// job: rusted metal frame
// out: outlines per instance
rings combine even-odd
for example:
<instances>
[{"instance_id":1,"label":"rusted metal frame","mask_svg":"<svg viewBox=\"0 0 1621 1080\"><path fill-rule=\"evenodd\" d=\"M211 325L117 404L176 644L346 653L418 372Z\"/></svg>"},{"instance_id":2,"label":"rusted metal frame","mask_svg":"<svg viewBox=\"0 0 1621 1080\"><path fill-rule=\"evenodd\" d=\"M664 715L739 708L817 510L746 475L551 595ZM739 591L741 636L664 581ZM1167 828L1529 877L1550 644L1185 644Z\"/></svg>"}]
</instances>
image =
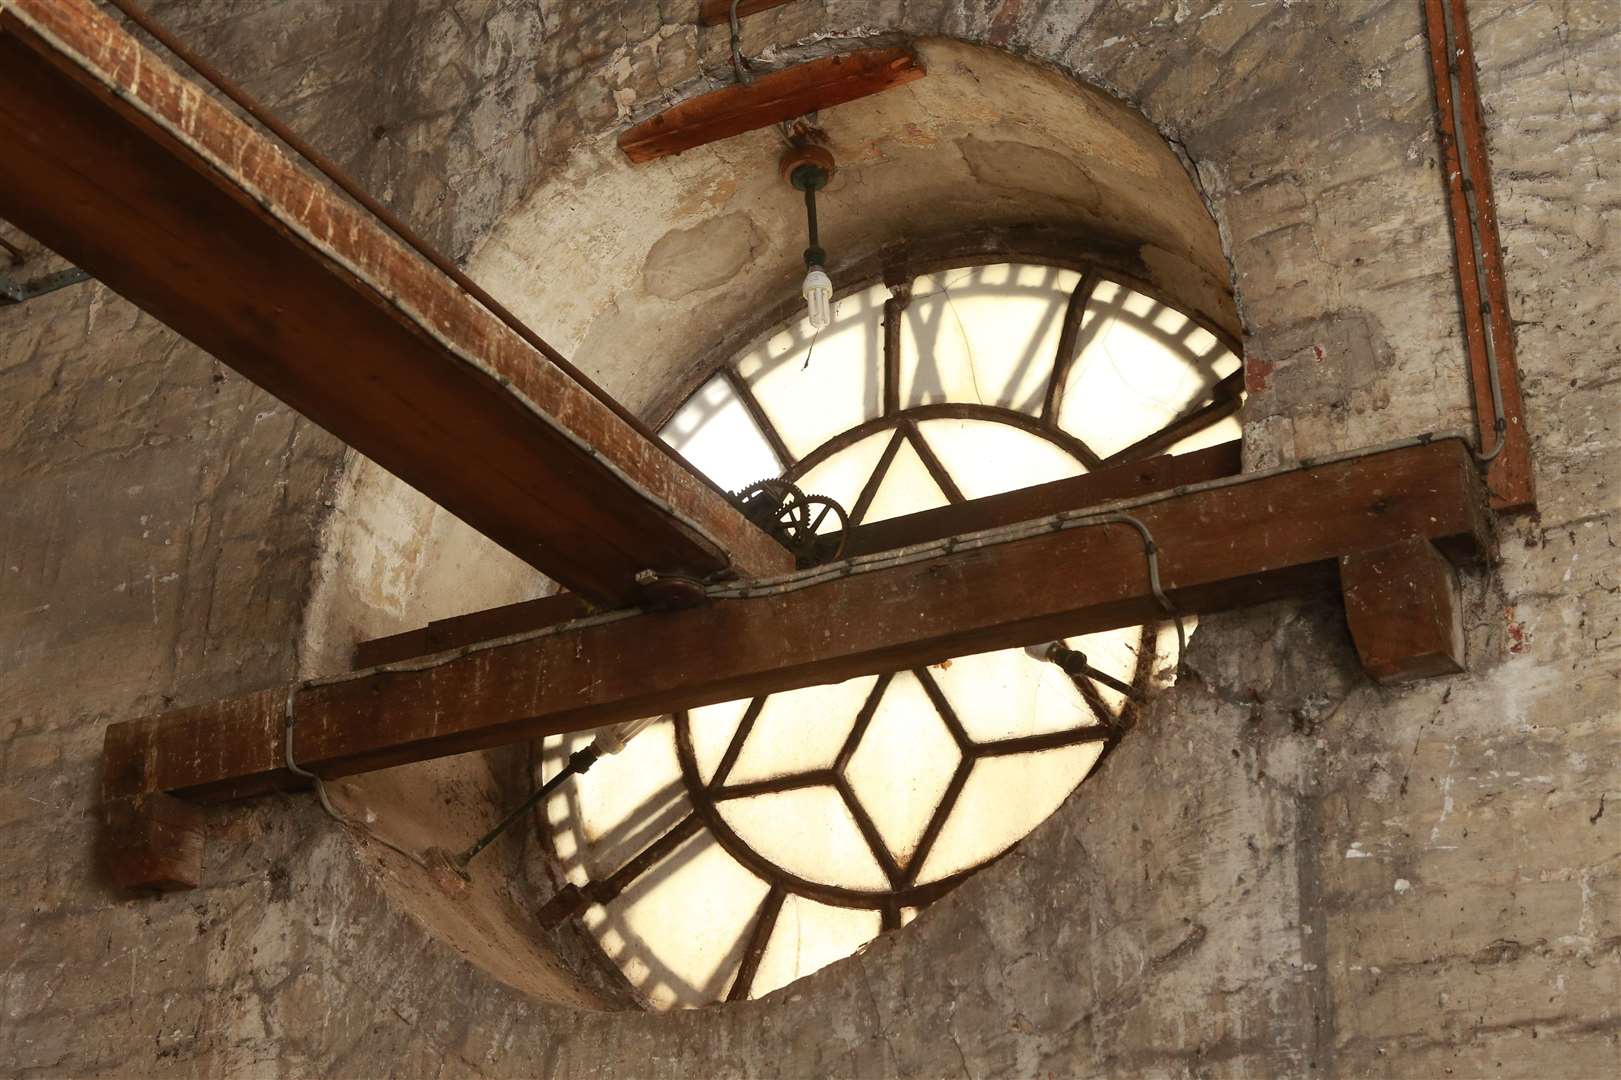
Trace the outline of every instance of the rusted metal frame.
<instances>
[{"instance_id":1,"label":"rusted metal frame","mask_svg":"<svg viewBox=\"0 0 1621 1080\"><path fill-rule=\"evenodd\" d=\"M290 710L297 714L297 759L328 778L771 692L940 662L946 658L1140 624L1164 616L1155 592L1149 588L1141 536L1123 524L1094 522L1095 513L1067 529L1036 526L985 548L965 543L886 561L819 568L760 585L717 588L717 602L677 611L604 615L411 664L279 688L118 724L154 763L145 788L209 799L247 796L287 783L284 740ZM1487 529L1478 474L1462 441L1449 437L1226 480L1115 504L1153 531L1164 590L1182 612L1199 613L1337 589L1339 557L1422 536L1455 560L1483 551ZM842 633L826 633L827 619L837 618Z\"/></svg>"},{"instance_id":2,"label":"rusted metal frame","mask_svg":"<svg viewBox=\"0 0 1621 1080\"><path fill-rule=\"evenodd\" d=\"M806 788L836 784L839 778L832 768L823 768L752 781L723 785L711 785L707 790L709 799L718 802L739 799Z\"/></svg>"},{"instance_id":3,"label":"rusted metal frame","mask_svg":"<svg viewBox=\"0 0 1621 1080\"><path fill-rule=\"evenodd\" d=\"M745 379L738 374L733 366L728 364L718 370L768 443L778 460L780 469L785 472L791 469L796 459L787 446L780 433L765 411Z\"/></svg>"},{"instance_id":4,"label":"rusted metal frame","mask_svg":"<svg viewBox=\"0 0 1621 1080\"><path fill-rule=\"evenodd\" d=\"M883 303L883 365L882 372L883 416L893 416L900 411L899 398L900 367L904 313L911 300L911 279L905 279L902 283L890 285L892 295Z\"/></svg>"},{"instance_id":5,"label":"rusted metal frame","mask_svg":"<svg viewBox=\"0 0 1621 1080\"><path fill-rule=\"evenodd\" d=\"M0 307L17 305L68 287L91 280L91 275L76 267L69 267L31 280L19 282L12 279L6 274L0 271Z\"/></svg>"},{"instance_id":6,"label":"rusted metal frame","mask_svg":"<svg viewBox=\"0 0 1621 1080\"><path fill-rule=\"evenodd\" d=\"M862 489L853 508L849 512L850 523L853 528L861 524L875 497L905 437L904 431L897 428L881 454L868 480Z\"/></svg>"},{"instance_id":7,"label":"rusted metal frame","mask_svg":"<svg viewBox=\"0 0 1621 1080\"><path fill-rule=\"evenodd\" d=\"M273 143L165 65L82 0L11 0L0 12L7 92L0 95L0 127L16 133L19 149L0 168L8 211L33 233L313 418L337 430L362 450L528 560L604 599L630 600L637 568L722 570L731 556L758 572L788 564L786 554L685 465L646 450L646 439L397 238L295 165ZM423 432L383 424L337 381L314 378L315 355L282 348L285 330L248 332L242 325L282 302L305 306L352 338L390 342L392 390L418 395L428 386L457 388L456 412L413 412L411 422L455 424L461 414L490 418L489 451L523 451L470 483L451 457L425 454ZM204 275L204 265L164 260L148 239L179 222L201 233L211 220L236 230L230 235L250 256L231 261L218 245L206 249L208 281L242 302L205 304L190 280ZM560 520L600 529L619 540L590 552L559 541ZM118 217L120 207L165 199L168 203ZM128 170L114 186L97 173L114 166ZM365 373L352 365L333 373L358 384ZM115 218L128 228L114 236L97 223ZM262 292L267 279L285 293L273 300Z\"/></svg>"},{"instance_id":8,"label":"rusted metal frame","mask_svg":"<svg viewBox=\"0 0 1621 1080\"><path fill-rule=\"evenodd\" d=\"M915 883L928 856L939 836L970 776L976 759L973 755L965 753L960 759L935 811L913 851L908 856L903 878L907 884Z\"/></svg>"},{"instance_id":9,"label":"rusted metal frame","mask_svg":"<svg viewBox=\"0 0 1621 1080\"><path fill-rule=\"evenodd\" d=\"M868 811L857 797L849 780L841 773L834 773L834 785L848 812L868 846L877 864L893 889L905 886L903 871Z\"/></svg>"},{"instance_id":10,"label":"rusted metal frame","mask_svg":"<svg viewBox=\"0 0 1621 1080\"><path fill-rule=\"evenodd\" d=\"M1012 737L973 744L973 757L992 757L1054 749L1090 742L1105 741L1109 736L1109 727L1099 724L1023 736Z\"/></svg>"},{"instance_id":11,"label":"rusted metal frame","mask_svg":"<svg viewBox=\"0 0 1621 1080\"><path fill-rule=\"evenodd\" d=\"M1061 665L1067 673L1085 678L1089 681L1101 684L1129 698L1136 693L1135 688L1129 684L1104 671L1093 666L1084 660L1084 654L1076 654L1083 658L1079 664L1074 665L1077 670L1071 671L1068 659Z\"/></svg>"},{"instance_id":12,"label":"rusted metal frame","mask_svg":"<svg viewBox=\"0 0 1621 1080\"><path fill-rule=\"evenodd\" d=\"M971 753L974 744L949 701L925 667L911 669L913 674L925 692L960 751L966 755Z\"/></svg>"},{"instance_id":13,"label":"rusted metal frame","mask_svg":"<svg viewBox=\"0 0 1621 1080\"><path fill-rule=\"evenodd\" d=\"M757 720L769 695L760 695L752 698L746 709L710 782L712 788L719 787L725 782Z\"/></svg>"},{"instance_id":14,"label":"rusted metal frame","mask_svg":"<svg viewBox=\"0 0 1621 1080\"><path fill-rule=\"evenodd\" d=\"M749 934L748 942L726 999L729 1003L746 1000L752 991L753 982L779 916L786 894L781 886L773 884L762 901Z\"/></svg>"},{"instance_id":15,"label":"rusted metal frame","mask_svg":"<svg viewBox=\"0 0 1621 1080\"><path fill-rule=\"evenodd\" d=\"M1430 48L1432 84L1436 100L1438 134L1446 177L1453 231L1455 262L1481 455L1487 456L1486 473L1494 509L1514 511L1534 509L1534 480L1524 416L1488 154L1486 149L1468 15L1465 0L1425 0L1426 30ZM1503 413L1499 418L1491 387L1495 376Z\"/></svg>"},{"instance_id":16,"label":"rusted metal frame","mask_svg":"<svg viewBox=\"0 0 1621 1080\"><path fill-rule=\"evenodd\" d=\"M713 802L704 797L689 726L678 715L675 729L678 760L695 809L722 848L742 865L764 881L779 883L789 891L812 900L838 907L864 909L882 908L886 903L922 907L945 895L967 878L972 871L964 871L926 884L893 891L871 892L812 881L790 872L762 857L730 827Z\"/></svg>"},{"instance_id":17,"label":"rusted metal frame","mask_svg":"<svg viewBox=\"0 0 1621 1080\"><path fill-rule=\"evenodd\" d=\"M563 886L537 913L537 920L543 927L553 928L591 904L606 905L616 899L638 878L646 873L699 831L702 821L698 814L688 814L669 830L648 845L608 877L592 881L582 887L570 883Z\"/></svg>"},{"instance_id":18,"label":"rusted metal frame","mask_svg":"<svg viewBox=\"0 0 1621 1080\"><path fill-rule=\"evenodd\" d=\"M1069 298L1045 394L1040 422L1051 428L1058 428L1058 411L1062 401L1069 374L1081 349L1080 336L1086 309L1101 279L1093 269L1087 269L1077 283Z\"/></svg>"},{"instance_id":19,"label":"rusted metal frame","mask_svg":"<svg viewBox=\"0 0 1621 1080\"><path fill-rule=\"evenodd\" d=\"M652 443L673 453L639 417L610 395L477 284L457 266L351 178L334 161L298 135L210 62L206 61L130 0L107 0L112 5L172 54L242 109L249 116L371 214L411 248L459 286L505 324Z\"/></svg>"},{"instance_id":20,"label":"rusted metal frame","mask_svg":"<svg viewBox=\"0 0 1621 1080\"><path fill-rule=\"evenodd\" d=\"M846 557L869 554L1104 503L1238 475L1241 471L1241 448L1237 440L1176 456L1161 456L972 500L955 507L941 507L865 524L852 530L845 547Z\"/></svg>"},{"instance_id":21,"label":"rusted metal frame","mask_svg":"<svg viewBox=\"0 0 1621 1080\"><path fill-rule=\"evenodd\" d=\"M842 776L861 741L885 693L893 678L893 673L885 673L878 676L866 699L858 713L850 731L836 756L832 769Z\"/></svg>"},{"instance_id":22,"label":"rusted metal frame","mask_svg":"<svg viewBox=\"0 0 1621 1080\"><path fill-rule=\"evenodd\" d=\"M699 0L699 24L705 26L723 25L729 23L732 0ZM789 3L791 0L738 0L736 12L739 19Z\"/></svg>"},{"instance_id":23,"label":"rusted metal frame","mask_svg":"<svg viewBox=\"0 0 1621 1080\"><path fill-rule=\"evenodd\" d=\"M1241 367L1212 386L1211 400L1193 408L1155 432L1104 459L1102 465L1106 467L1139 461L1161 453L1183 440L1237 413L1242 406L1244 381L1244 371Z\"/></svg>"},{"instance_id":24,"label":"rusted metal frame","mask_svg":"<svg viewBox=\"0 0 1621 1080\"><path fill-rule=\"evenodd\" d=\"M1116 719L1111 712L1096 685L1085 673L1067 673L1099 723L1107 728L1112 728L1116 723ZM1128 702L1132 700L1131 695L1127 695Z\"/></svg>"},{"instance_id":25,"label":"rusted metal frame","mask_svg":"<svg viewBox=\"0 0 1621 1080\"><path fill-rule=\"evenodd\" d=\"M1202 312L1186 310L1173 298L1142 276L1146 268L1133 266L1140 244L1125 245L1117 250L1100 243L1095 232L1060 226L988 226L968 230L954 229L932 236L910 239L898 246L863 256L829 269L839 283L834 293L836 301L864 291L879 283L912 280L912 275L1003 263L1035 265L1096 274L1100 281L1113 281L1183 314L1235 356L1243 357L1242 339ZM723 338L713 352L718 355L733 356L766 334L796 319L805 306L795 289L791 295L763 308L757 316ZM653 412L662 426L718 369L710 368L693 382L674 385Z\"/></svg>"},{"instance_id":26,"label":"rusted metal frame","mask_svg":"<svg viewBox=\"0 0 1621 1080\"><path fill-rule=\"evenodd\" d=\"M901 421L901 428L919 456L930 475L950 503L957 504L967 501L948 471L929 445L915 422L908 418Z\"/></svg>"},{"instance_id":27,"label":"rusted metal frame","mask_svg":"<svg viewBox=\"0 0 1621 1080\"><path fill-rule=\"evenodd\" d=\"M912 406L893 416L880 416L833 436L801 459L788 474L787 479L796 479L838 452L877 432L889 429L904 420L919 422L938 419L978 420L1003 423L1048 440L1068 452L1090 470L1103 463L1079 440L1065 432L1044 427L1037 418L1012 409L975 403L943 402Z\"/></svg>"}]
</instances>

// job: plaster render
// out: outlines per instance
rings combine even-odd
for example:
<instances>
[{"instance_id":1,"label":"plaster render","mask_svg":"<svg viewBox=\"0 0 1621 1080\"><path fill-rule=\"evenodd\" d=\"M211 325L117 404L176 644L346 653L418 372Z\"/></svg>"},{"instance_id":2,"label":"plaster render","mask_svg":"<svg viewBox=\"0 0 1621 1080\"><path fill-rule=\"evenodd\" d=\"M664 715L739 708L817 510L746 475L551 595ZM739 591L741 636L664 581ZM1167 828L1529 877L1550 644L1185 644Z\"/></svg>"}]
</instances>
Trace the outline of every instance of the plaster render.
<instances>
[{"instance_id":1,"label":"plaster render","mask_svg":"<svg viewBox=\"0 0 1621 1080\"><path fill-rule=\"evenodd\" d=\"M1609 1075L1621 1070L1621 773L1614 754L1621 713L1617 331L1621 18L1610 3L1475 0L1473 16L1541 513L1500 523L1494 572L1466 580L1468 675L1385 689L1360 676L1334 606L1283 604L1202 621L1185 676L1070 801L1008 857L902 931L758 1003L655 1016L631 1012L577 941L507 938L499 926L450 941L401 862L340 832L302 795L213 808L203 889L138 904L110 893L93 860L95 772L106 722L248 690L341 663L346 641L545 586L344 457L341 447L98 285L0 311L0 702L0 1065L31 1075L1110 1075ZM799 1L745 21L744 52L785 58L889 34L1000 49L1108 91L1172 140L1216 223L1249 359L1246 459L1263 465L1471 423L1417 3ZM675 400L745 307L694 314L730 288L697 289L676 301L632 290L661 235L743 210L763 233L762 257L797 253L797 234L748 199L762 147L741 141L705 182L649 181L656 196L622 236L566 223L597 204L592 182L635 190L604 149L619 126L665 98L728 77L725 33L690 26L688 4L181 2L154 11L341 161L613 391L649 415ZM463 801L440 816L443 835L464 835L524 763L494 758L467 765ZM521 263L509 239L523 222L574 237L546 263ZM501 851L517 915L540 897L516 843ZM957 152L994 207L1009 178L997 157ZM505 975L469 958L492 939L543 959ZM415 829L381 777L349 803ZM1094 205L1078 174L1054 166L1077 209ZM675 357L612 347L659 332ZM764 268L751 304L780 285Z\"/></svg>"}]
</instances>

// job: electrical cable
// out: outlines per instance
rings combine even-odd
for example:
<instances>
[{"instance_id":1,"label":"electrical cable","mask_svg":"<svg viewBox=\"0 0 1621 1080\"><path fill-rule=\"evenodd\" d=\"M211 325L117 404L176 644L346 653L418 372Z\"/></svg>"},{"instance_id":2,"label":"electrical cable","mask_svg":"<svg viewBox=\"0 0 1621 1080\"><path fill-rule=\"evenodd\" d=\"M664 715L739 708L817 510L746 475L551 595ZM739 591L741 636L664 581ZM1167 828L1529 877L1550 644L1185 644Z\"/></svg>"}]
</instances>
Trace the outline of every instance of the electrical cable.
<instances>
[{"instance_id":1,"label":"electrical cable","mask_svg":"<svg viewBox=\"0 0 1621 1080\"><path fill-rule=\"evenodd\" d=\"M1480 230L1481 212L1475 179L1470 174L1470 155L1460 151L1457 156L1461 192L1464 200L1472 259L1472 269L1483 317L1492 311L1492 288L1485 264L1485 252ZM1437 4L1446 58L1447 101L1444 114L1437 116L1444 138L1458 146L1458 133L1465 130L1463 92L1457 64L1460 51L1452 12L1447 4ZM1499 345L1489 319L1483 318L1480 333L1481 344L1484 348L1489 390L1493 411L1494 444L1488 451L1477 447L1472 452L1478 464L1487 465L1501 454L1507 443L1507 423L1498 358ZM1467 319L1465 332L1468 337Z\"/></svg>"},{"instance_id":2,"label":"electrical cable","mask_svg":"<svg viewBox=\"0 0 1621 1080\"><path fill-rule=\"evenodd\" d=\"M297 776L311 780L323 810L334 820L344 827L369 838L405 857L424 870L430 868L424 857L388 839L338 811L330 800L322 778L317 774L298 765L294 758L293 737L295 722L295 700L297 692L308 684L295 683L289 689L286 706L286 724L284 732L284 759L287 770Z\"/></svg>"}]
</instances>

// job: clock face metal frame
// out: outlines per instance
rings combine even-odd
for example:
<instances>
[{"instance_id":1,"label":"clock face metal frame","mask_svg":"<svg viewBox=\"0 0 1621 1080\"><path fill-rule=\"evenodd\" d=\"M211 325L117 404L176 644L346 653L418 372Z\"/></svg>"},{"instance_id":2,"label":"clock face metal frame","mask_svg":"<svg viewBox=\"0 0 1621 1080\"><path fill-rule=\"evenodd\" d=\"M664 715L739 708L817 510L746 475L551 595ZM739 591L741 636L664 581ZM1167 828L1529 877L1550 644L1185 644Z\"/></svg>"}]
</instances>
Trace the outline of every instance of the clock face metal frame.
<instances>
[{"instance_id":1,"label":"clock face metal frame","mask_svg":"<svg viewBox=\"0 0 1621 1080\"><path fill-rule=\"evenodd\" d=\"M1101 682L1014 650L853 680L829 695L811 687L674 715L639 767L654 774L645 808L622 812L607 830L591 823L591 790L556 795L543 825L570 880L612 880L610 901L586 913L585 924L651 1005L663 1007L756 997L837 958L826 950L796 967L781 957L785 905L800 922L837 909L872 920L833 951L846 954L877 933L900 926L1008 849L1066 798L1133 724L1140 706L1168 676L1160 626L1071 639L1108 674ZM664 427L664 437L722 487L737 489L770 474L845 506L852 525L1233 438L1242 367L1228 344L1187 316L1083 263L1068 267L1039 263L972 264L845 291L827 331L786 323L701 377ZM663 884L699 861L725 858L730 869L710 884L719 891L751 879L748 904L726 907L730 921L698 976L682 972L628 913L635 904L656 905ZM1017 835L980 836L954 819L1018 798L1016 776L1026 763L1067 761L1039 814L1012 812ZM781 835L806 828L806 808L848 841L818 862L799 857ZM961 693L972 672L989 672L998 686ZM543 760L553 763L572 746L566 737L550 743ZM615 855L592 864L593 832ZM686 910L707 910L699 881ZM616 779L594 771L579 782L611 785ZM980 791L994 774L1007 793ZM1005 683L1008 715L994 715ZM670 933L693 933L673 918Z\"/></svg>"}]
</instances>

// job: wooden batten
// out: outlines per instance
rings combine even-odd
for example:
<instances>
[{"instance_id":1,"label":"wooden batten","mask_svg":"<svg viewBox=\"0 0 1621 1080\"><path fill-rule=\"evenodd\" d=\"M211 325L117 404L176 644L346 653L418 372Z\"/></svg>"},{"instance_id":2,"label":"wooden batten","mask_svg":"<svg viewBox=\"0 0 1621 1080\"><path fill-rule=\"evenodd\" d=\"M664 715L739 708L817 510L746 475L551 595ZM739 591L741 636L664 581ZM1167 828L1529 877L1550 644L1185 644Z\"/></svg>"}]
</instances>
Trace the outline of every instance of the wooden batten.
<instances>
[{"instance_id":1,"label":"wooden batten","mask_svg":"<svg viewBox=\"0 0 1621 1080\"><path fill-rule=\"evenodd\" d=\"M720 25L729 23L732 0L699 0L699 24L706 26ZM792 0L740 0L737 4L737 14L739 19L792 2Z\"/></svg>"},{"instance_id":2,"label":"wooden batten","mask_svg":"<svg viewBox=\"0 0 1621 1080\"><path fill-rule=\"evenodd\" d=\"M750 83L732 85L682 102L623 132L618 143L632 163L645 163L887 90L924 77L925 70L912 51L902 48L860 50L828 56L758 76Z\"/></svg>"}]
</instances>

